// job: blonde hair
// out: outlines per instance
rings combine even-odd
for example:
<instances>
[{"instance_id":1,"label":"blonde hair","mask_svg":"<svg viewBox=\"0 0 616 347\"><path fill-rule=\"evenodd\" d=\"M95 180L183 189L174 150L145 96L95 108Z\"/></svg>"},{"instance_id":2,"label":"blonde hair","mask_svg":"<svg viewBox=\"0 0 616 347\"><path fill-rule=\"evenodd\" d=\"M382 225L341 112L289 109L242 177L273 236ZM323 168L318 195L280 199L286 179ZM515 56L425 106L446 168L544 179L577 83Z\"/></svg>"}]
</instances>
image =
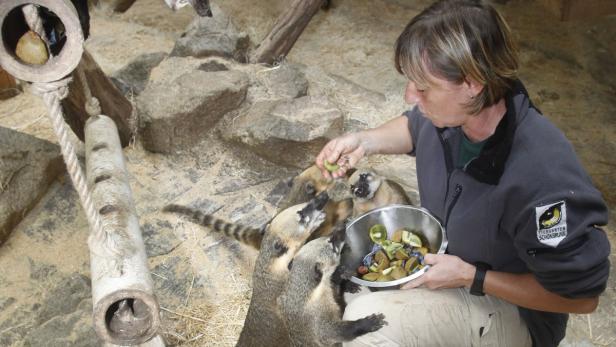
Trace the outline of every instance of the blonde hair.
<instances>
[{"instance_id":1,"label":"blonde hair","mask_svg":"<svg viewBox=\"0 0 616 347\"><path fill-rule=\"evenodd\" d=\"M459 84L472 79L484 86L481 92L465 106L471 114L477 114L485 107L495 104L510 90L517 76L518 63L517 50L511 36L510 29L502 17L492 6L481 0L441 0L433 4L411 20L396 41L395 54L395 65L397 70L423 89L430 85L429 75L432 75Z\"/></svg>"}]
</instances>

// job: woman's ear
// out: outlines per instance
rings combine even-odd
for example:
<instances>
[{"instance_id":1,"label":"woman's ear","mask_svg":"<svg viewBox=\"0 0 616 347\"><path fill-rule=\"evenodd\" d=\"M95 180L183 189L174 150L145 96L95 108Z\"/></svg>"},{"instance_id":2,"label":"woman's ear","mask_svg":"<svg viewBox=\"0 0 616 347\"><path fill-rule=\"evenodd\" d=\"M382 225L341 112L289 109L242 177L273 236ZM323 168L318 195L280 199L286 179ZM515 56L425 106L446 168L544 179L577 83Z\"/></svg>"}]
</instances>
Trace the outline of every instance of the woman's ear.
<instances>
[{"instance_id":1,"label":"woman's ear","mask_svg":"<svg viewBox=\"0 0 616 347\"><path fill-rule=\"evenodd\" d=\"M471 77L466 77L464 83L466 91L467 89L468 96L472 99L478 96L482 91L484 87L484 85L480 83Z\"/></svg>"}]
</instances>

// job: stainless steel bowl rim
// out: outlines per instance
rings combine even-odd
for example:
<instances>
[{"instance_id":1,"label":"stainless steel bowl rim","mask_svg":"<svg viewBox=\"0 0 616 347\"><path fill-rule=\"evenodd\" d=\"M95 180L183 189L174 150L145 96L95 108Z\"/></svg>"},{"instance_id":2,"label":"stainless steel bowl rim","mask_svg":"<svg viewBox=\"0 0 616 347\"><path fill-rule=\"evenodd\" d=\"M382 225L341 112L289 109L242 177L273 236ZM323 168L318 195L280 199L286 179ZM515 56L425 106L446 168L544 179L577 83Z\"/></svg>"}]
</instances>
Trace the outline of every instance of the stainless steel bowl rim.
<instances>
[{"instance_id":1,"label":"stainless steel bowl rim","mask_svg":"<svg viewBox=\"0 0 616 347\"><path fill-rule=\"evenodd\" d=\"M442 233L442 240L441 245L436 254L444 254L448 243L446 236L445 228L441 224L436 217L435 217L426 209L422 207L417 207L408 205L394 204L371 210L353 219L346 227L347 230L355 224L359 220L366 215L393 209L406 209L419 211L434 220L438 225ZM368 287L390 287L400 285L410 281L421 276L431 267L428 265L420 270L408 276L397 280L384 282L366 281L356 277L355 276L351 277L351 282Z\"/></svg>"}]
</instances>

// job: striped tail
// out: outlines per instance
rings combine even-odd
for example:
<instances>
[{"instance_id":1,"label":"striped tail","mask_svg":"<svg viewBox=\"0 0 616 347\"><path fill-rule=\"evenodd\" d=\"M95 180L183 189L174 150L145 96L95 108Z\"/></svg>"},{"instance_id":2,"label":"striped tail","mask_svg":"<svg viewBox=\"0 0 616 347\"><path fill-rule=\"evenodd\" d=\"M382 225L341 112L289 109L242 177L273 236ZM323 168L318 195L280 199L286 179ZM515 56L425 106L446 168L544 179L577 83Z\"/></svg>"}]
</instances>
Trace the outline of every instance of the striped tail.
<instances>
[{"instance_id":1,"label":"striped tail","mask_svg":"<svg viewBox=\"0 0 616 347\"><path fill-rule=\"evenodd\" d=\"M247 245L251 246L258 250L260 249L263 236L265 230L249 227L234 223L230 223L211 215L190 207L173 204L163 207L163 212L175 213L187 216L191 222L207 227L211 228L216 231Z\"/></svg>"}]
</instances>

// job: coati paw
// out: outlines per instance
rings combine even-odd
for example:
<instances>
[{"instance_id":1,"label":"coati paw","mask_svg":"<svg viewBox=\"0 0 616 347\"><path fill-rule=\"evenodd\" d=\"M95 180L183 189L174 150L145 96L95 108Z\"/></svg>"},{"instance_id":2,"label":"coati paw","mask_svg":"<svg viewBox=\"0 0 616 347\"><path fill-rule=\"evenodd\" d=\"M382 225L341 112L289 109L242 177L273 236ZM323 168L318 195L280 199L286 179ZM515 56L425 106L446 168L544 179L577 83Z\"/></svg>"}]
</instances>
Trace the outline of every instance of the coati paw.
<instances>
[{"instance_id":1,"label":"coati paw","mask_svg":"<svg viewBox=\"0 0 616 347\"><path fill-rule=\"evenodd\" d=\"M343 290L344 292L351 293L358 293L360 290L361 292L361 286L357 284L352 282L349 280L345 280L342 284Z\"/></svg>"},{"instance_id":2,"label":"coati paw","mask_svg":"<svg viewBox=\"0 0 616 347\"><path fill-rule=\"evenodd\" d=\"M365 328L366 326L366 332L372 332L376 331L380 329L386 325L388 325L387 321L385 320L385 316L382 313L378 314L373 314L368 316L362 319L366 322Z\"/></svg>"}]
</instances>

